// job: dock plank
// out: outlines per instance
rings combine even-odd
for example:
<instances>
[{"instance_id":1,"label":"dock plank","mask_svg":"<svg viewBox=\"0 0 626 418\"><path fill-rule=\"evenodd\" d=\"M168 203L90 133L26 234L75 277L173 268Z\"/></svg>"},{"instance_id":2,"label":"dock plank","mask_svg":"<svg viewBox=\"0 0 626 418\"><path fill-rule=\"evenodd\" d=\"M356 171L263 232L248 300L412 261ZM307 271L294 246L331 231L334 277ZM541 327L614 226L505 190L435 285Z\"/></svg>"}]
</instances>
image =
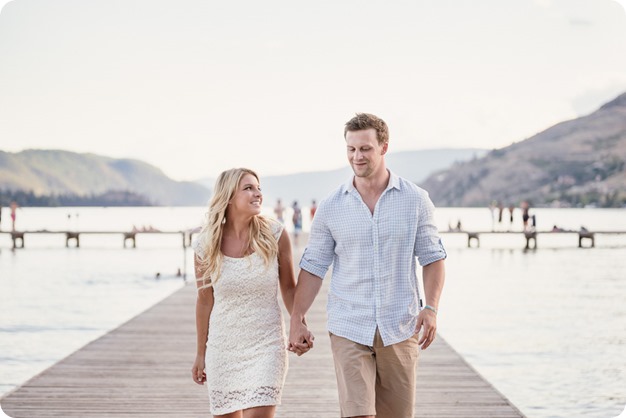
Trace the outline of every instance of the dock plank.
<instances>
[{"instance_id":1,"label":"dock plank","mask_svg":"<svg viewBox=\"0 0 626 418\"><path fill-rule=\"evenodd\" d=\"M206 388L192 383L190 371L195 354L195 288L194 284L186 286L138 316L72 354L2 398L0 403L5 413L14 418L81 417L163 417L192 418L209 416ZM429 349L421 353L417 390L416 417L498 417L524 417L512 404L469 366L442 338L438 338ZM316 338L316 347L303 357L289 356L290 367L283 395L283 404L277 408L276 418L300 417L311 418L339 417L339 413L334 369L326 325L326 306L327 280L307 317Z\"/></svg>"}]
</instances>

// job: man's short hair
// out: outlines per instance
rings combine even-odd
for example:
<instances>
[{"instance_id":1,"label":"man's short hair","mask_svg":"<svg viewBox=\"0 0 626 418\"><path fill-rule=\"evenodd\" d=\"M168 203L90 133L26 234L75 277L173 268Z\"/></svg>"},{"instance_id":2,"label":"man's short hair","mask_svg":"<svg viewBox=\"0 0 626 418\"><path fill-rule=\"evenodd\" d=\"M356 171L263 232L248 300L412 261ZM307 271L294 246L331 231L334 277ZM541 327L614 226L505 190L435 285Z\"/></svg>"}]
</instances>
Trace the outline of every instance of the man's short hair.
<instances>
[{"instance_id":1,"label":"man's short hair","mask_svg":"<svg viewBox=\"0 0 626 418\"><path fill-rule=\"evenodd\" d=\"M358 113L345 124L344 133L344 139L348 131L355 131L373 129L376 131L377 138L379 145L389 142L389 133L387 124L380 118L372 114L364 113Z\"/></svg>"}]
</instances>

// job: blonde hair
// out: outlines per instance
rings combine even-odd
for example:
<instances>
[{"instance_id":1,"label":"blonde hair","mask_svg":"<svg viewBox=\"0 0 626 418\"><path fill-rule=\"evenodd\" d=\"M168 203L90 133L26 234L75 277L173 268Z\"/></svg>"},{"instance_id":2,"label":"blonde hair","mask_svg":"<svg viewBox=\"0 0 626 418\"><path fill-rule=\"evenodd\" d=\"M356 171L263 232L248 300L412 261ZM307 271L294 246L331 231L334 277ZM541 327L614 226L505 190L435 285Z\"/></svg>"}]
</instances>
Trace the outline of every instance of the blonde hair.
<instances>
[{"instance_id":1,"label":"blonde hair","mask_svg":"<svg viewBox=\"0 0 626 418\"><path fill-rule=\"evenodd\" d=\"M258 181L260 177L253 171L246 168L234 168L221 173L216 181L208 210L206 221L200 234L199 240L204 243L204 254L200 257L200 265L203 275L196 280L202 283L201 289L210 287L217 281L220 275L224 256L221 251L221 245L228 204L233 197L243 177L247 174L253 175ZM252 218L248 232L249 247L263 258L266 266L278 255L278 244L271 227L270 220L258 214Z\"/></svg>"}]
</instances>

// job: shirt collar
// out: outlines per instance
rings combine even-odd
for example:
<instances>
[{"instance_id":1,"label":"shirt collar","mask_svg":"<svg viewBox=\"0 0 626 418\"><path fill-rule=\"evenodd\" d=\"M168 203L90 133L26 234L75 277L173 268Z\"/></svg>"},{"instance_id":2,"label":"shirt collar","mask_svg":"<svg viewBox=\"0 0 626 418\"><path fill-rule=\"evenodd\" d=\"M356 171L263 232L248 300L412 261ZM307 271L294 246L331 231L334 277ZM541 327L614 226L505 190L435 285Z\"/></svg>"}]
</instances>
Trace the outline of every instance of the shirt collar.
<instances>
[{"instance_id":1,"label":"shirt collar","mask_svg":"<svg viewBox=\"0 0 626 418\"><path fill-rule=\"evenodd\" d=\"M384 190L386 191L393 188L400 190L400 182L399 178L395 173L388 169L390 176L387 188ZM351 175L347 181L343 184L342 188L344 193L358 192L354 186L354 175Z\"/></svg>"}]
</instances>

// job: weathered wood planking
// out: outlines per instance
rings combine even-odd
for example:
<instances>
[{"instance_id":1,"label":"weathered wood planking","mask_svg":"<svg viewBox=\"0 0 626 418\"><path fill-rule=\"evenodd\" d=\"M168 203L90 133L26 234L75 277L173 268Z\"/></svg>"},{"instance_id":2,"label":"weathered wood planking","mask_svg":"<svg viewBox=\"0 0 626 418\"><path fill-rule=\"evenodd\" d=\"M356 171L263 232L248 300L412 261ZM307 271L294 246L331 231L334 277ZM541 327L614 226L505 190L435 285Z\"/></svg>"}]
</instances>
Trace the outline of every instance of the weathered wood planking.
<instances>
[{"instance_id":1,"label":"weathered wood planking","mask_svg":"<svg viewBox=\"0 0 626 418\"><path fill-rule=\"evenodd\" d=\"M185 287L133 319L74 353L4 397L0 402L5 413L15 418L77 417L165 417L188 418L209 416L205 387L196 385L191 379L190 370L195 354L195 289L193 284ZM439 337L433 346L422 353L419 366L416 417L523 417L521 413L468 365L468 364ZM337 392L329 339L325 330L327 281L308 315L309 324L316 336L315 348L301 358L290 354L290 367L283 396L283 403L277 410L276 418L323 418L338 417Z\"/></svg>"}]
</instances>

